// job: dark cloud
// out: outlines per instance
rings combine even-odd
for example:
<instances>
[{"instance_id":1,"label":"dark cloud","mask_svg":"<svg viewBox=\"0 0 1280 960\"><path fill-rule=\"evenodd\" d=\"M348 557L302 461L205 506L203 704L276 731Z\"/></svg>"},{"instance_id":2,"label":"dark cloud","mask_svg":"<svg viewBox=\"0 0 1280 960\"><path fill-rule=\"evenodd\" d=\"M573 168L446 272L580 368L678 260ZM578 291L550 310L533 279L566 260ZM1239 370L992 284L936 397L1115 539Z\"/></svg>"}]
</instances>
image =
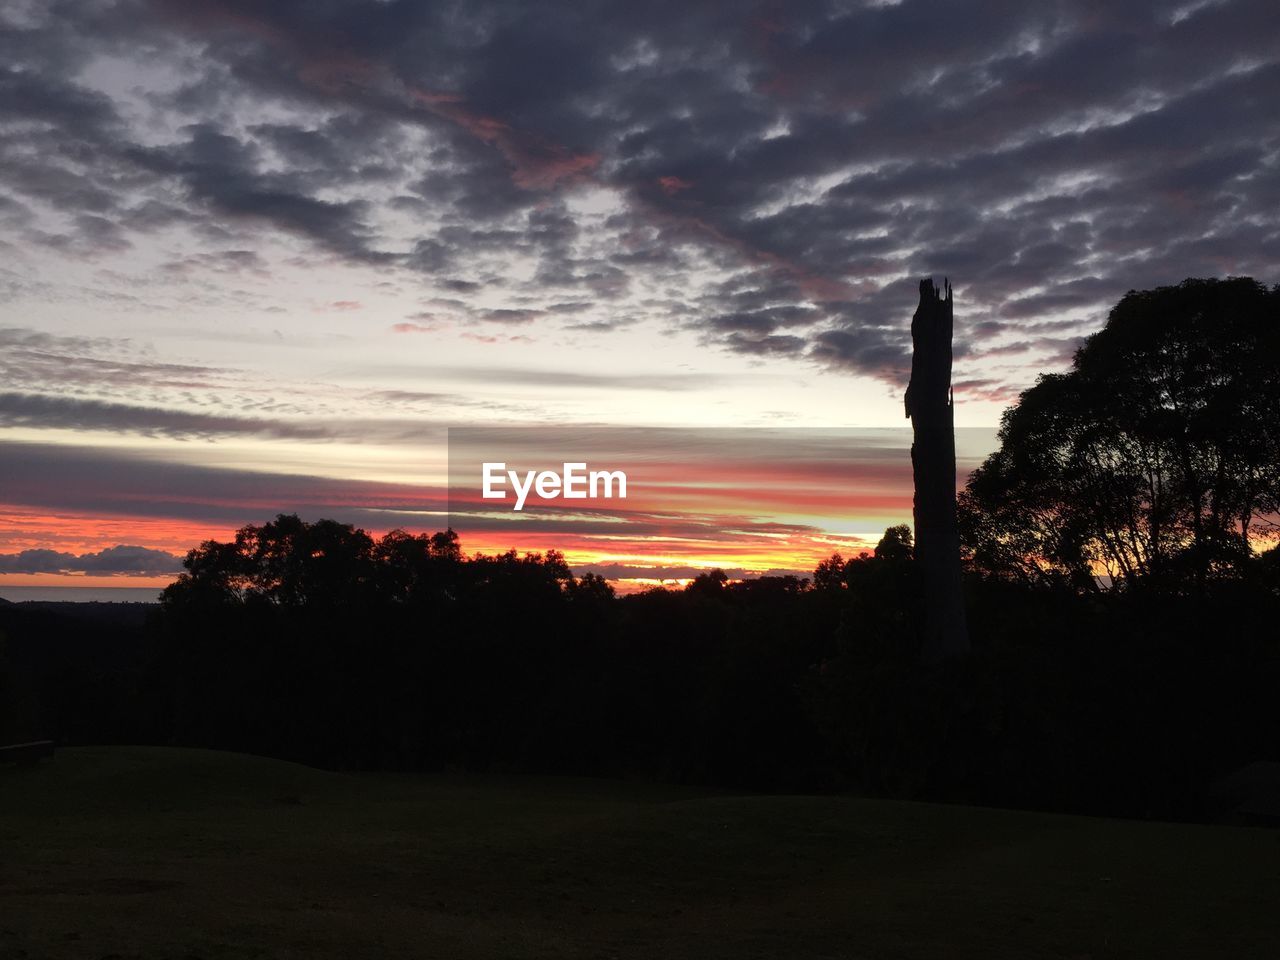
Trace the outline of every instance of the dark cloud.
<instances>
[{"instance_id":1,"label":"dark cloud","mask_svg":"<svg viewBox=\"0 0 1280 960\"><path fill-rule=\"evenodd\" d=\"M305 175L293 170L265 173L255 144L228 135L206 123L191 126L187 140L168 148L136 148L127 155L139 165L161 177L176 179L184 185L191 200L232 221L243 219L265 221L281 229L310 238L326 248L354 259L376 261L389 259L370 248L371 230L364 219L366 204L358 200L340 201L322 199L303 191Z\"/></svg>"},{"instance_id":2,"label":"dark cloud","mask_svg":"<svg viewBox=\"0 0 1280 960\"><path fill-rule=\"evenodd\" d=\"M346 371L368 377L407 376L439 382L480 383L528 386L552 386L570 389L591 389L608 388L622 390L673 392L698 391L710 382L733 383L743 378L733 375L710 375L703 373L669 373L637 374L621 376L604 373L597 374L570 369L538 369L515 367L459 366L439 367L377 366Z\"/></svg>"},{"instance_id":3,"label":"dark cloud","mask_svg":"<svg viewBox=\"0 0 1280 960\"><path fill-rule=\"evenodd\" d=\"M165 436L181 439L231 435L251 435L285 439L331 439L335 432L326 425L288 422L255 418L225 416L160 408L142 407L103 401L70 397L15 393L0 393L0 425L11 427L35 427L43 429L71 429L137 433L150 436Z\"/></svg>"},{"instance_id":4,"label":"dark cloud","mask_svg":"<svg viewBox=\"0 0 1280 960\"><path fill-rule=\"evenodd\" d=\"M517 325L530 323L542 315L539 311L500 308L491 310L485 310L479 314L479 319L492 323Z\"/></svg>"},{"instance_id":5,"label":"dark cloud","mask_svg":"<svg viewBox=\"0 0 1280 960\"><path fill-rule=\"evenodd\" d=\"M625 328L639 322L638 318L632 317L612 317L607 319L578 322L564 325L563 329L567 331L575 331L591 333L606 333Z\"/></svg>"},{"instance_id":6,"label":"dark cloud","mask_svg":"<svg viewBox=\"0 0 1280 960\"><path fill-rule=\"evenodd\" d=\"M56 513L175 519L237 527L248 522L263 522L280 513L296 512L310 520L329 517L379 530L401 527L438 530L447 513L447 492L426 487L341 480L294 474L215 468L123 453L118 450L7 442L0 444L0 461L5 463L5 503Z\"/></svg>"},{"instance_id":7,"label":"dark cloud","mask_svg":"<svg viewBox=\"0 0 1280 960\"><path fill-rule=\"evenodd\" d=\"M0 378L13 392L4 395L14 399L23 390L36 392L53 388L75 391L92 388L118 389L142 387L189 390L227 381L229 371L211 366L160 361L138 345L126 339L104 337L60 336L21 327L0 328ZM13 413L20 413L21 401L14 401Z\"/></svg>"},{"instance_id":8,"label":"dark cloud","mask_svg":"<svg viewBox=\"0 0 1280 960\"><path fill-rule=\"evenodd\" d=\"M732 349L740 353L762 356L777 355L799 355L806 349L806 342L803 338L795 336L777 335L760 336L738 332L730 332L725 339L725 343Z\"/></svg>"},{"instance_id":9,"label":"dark cloud","mask_svg":"<svg viewBox=\"0 0 1280 960\"><path fill-rule=\"evenodd\" d=\"M148 576L169 575L181 572L182 558L162 551L138 546L118 545L98 551L79 555L46 549L31 549L12 554L0 554L0 573L12 574L65 573Z\"/></svg>"},{"instance_id":10,"label":"dark cloud","mask_svg":"<svg viewBox=\"0 0 1280 960\"><path fill-rule=\"evenodd\" d=\"M188 224L211 248L182 260L183 269L234 269L223 257L262 227L300 237L327 255L407 274L437 291L495 294L460 320L561 324L557 304L584 302L618 308L570 328L603 331L641 321L692 327L710 342L744 354L799 356L859 373L898 377L909 346L902 335L919 275L948 274L955 280L962 338L1027 338L1022 326L1072 311L1079 335L1128 289L1223 272L1271 278L1280 251L1280 41L1270 0L1137 2L793 3L751 8L717 2L569 4L282 3L105 1L33 7L28 20L0 20L1 211L18 240L74 257L103 257L166 225ZM85 69L101 56L177 70L182 82L126 103L125 83L98 89ZM570 197L582 185L607 191L614 203L603 219ZM671 292L663 301L633 302L639 280ZM513 259L533 266L513 277Z\"/></svg>"},{"instance_id":11,"label":"dark cloud","mask_svg":"<svg viewBox=\"0 0 1280 960\"><path fill-rule=\"evenodd\" d=\"M402 408L407 412L436 413L436 420L399 417L372 419L338 419L326 417L248 416L126 404L79 397L0 392L0 426L93 431L187 440L227 437L257 437L278 440L363 443L418 443L445 430L442 409L473 405L491 413L503 410L503 405L437 393L418 393L410 391L383 391L372 394L368 399ZM281 405L268 400L255 404L245 403L272 412ZM424 409L424 402L430 398L437 401Z\"/></svg>"}]
</instances>

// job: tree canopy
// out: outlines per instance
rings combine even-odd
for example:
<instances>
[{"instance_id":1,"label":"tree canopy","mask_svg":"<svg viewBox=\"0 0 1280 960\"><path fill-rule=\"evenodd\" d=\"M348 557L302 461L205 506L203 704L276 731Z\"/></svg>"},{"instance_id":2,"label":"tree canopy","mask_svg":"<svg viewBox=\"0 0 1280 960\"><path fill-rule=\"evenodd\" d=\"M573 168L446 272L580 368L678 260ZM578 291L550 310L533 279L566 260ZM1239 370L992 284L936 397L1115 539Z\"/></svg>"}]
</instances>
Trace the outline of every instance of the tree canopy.
<instances>
[{"instance_id":1,"label":"tree canopy","mask_svg":"<svg viewBox=\"0 0 1280 960\"><path fill-rule=\"evenodd\" d=\"M976 565L989 572L1031 580L1058 580L1088 591L1142 583L1181 586L1237 575L1252 562L1256 545L1275 534L1280 488L1280 286L1269 289L1247 277L1222 280L1187 280L1178 285L1127 294L1112 311L1104 328L1087 339L1066 373L1042 376L1003 417L999 449L972 475L960 500L962 538Z\"/></svg>"}]
</instances>

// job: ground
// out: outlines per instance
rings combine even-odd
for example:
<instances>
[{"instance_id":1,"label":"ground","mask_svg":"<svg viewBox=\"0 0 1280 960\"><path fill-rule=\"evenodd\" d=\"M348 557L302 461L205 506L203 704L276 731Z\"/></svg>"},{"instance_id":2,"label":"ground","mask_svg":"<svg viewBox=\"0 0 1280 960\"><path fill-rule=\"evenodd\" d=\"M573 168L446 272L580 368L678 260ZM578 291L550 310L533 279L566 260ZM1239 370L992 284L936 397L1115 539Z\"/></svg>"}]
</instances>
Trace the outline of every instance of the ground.
<instances>
[{"instance_id":1,"label":"ground","mask_svg":"<svg viewBox=\"0 0 1280 960\"><path fill-rule=\"evenodd\" d=\"M832 797L734 796L696 790L588 780L349 775L234 754L175 748L68 748L35 769L0 768L0 958L459 958L1037 958L1239 958L1280 956L1280 831L1134 822Z\"/></svg>"}]
</instances>

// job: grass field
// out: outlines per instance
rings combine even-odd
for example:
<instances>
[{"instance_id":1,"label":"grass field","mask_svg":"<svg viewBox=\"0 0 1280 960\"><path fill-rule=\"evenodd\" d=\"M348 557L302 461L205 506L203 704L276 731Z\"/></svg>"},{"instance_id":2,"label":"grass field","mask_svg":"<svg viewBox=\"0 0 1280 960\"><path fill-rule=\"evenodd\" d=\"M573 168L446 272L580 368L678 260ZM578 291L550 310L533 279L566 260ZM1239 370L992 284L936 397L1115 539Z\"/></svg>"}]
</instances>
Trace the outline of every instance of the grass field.
<instances>
[{"instance_id":1,"label":"grass field","mask_svg":"<svg viewBox=\"0 0 1280 960\"><path fill-rule=\"evenodd\" d=\"M1280 956L1280 831L1155 824L841 798L742 796L588 780L403 777L335 774L242 755L162 748L67 748L36 769L0 768L0 958L438 957L443 958L819 958L1272 958Z\"/></svg>"}]
</instances>

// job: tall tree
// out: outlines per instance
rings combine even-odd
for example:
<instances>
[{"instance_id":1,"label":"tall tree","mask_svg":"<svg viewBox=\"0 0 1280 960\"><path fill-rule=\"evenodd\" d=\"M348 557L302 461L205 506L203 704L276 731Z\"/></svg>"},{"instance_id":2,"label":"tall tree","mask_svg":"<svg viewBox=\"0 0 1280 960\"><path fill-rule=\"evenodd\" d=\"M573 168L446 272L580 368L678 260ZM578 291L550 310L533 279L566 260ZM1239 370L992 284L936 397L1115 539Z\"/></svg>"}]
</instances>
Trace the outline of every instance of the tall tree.
<instances>
[{"instance_id":1,"label":"tall tree","mask_svg":"<svg viewBox=\"0 0 1280 960\"><path fill-rule=\"evenodd\" d=\"M945 295L928 278L920 281L920 300L911 325L913 349L911 378L905 395L905 413L912 422L914 438L911 450L914 486L915 555L924 592L922 652L927 660L938 660L963 655L970 650L961 586L956 504L956 473L953 400L951 390L953 319L953 296L949 282L944 281Z\"/></svg>"},{"instance_id":2,"label":"tall tree","mask_svg":"<svg viewBox=\"0 0 1280 960\"><path fill-rule=\"evenodd\" d=\"M964 539L979 565L991 571L1032 580L1057 579L1086 591L1148 583L1184 589L1237 573L1250 561L1259 532L1273 531L1280 506L1280 286L1270 290L1246 277L1223 280L1187 280L1178 285L1127 294L1112 311L1104 328L1085 342L1067 373L1043 376L1003 417L999 449L972 476L961 499Z\"/></svg>"}]
</instances>

